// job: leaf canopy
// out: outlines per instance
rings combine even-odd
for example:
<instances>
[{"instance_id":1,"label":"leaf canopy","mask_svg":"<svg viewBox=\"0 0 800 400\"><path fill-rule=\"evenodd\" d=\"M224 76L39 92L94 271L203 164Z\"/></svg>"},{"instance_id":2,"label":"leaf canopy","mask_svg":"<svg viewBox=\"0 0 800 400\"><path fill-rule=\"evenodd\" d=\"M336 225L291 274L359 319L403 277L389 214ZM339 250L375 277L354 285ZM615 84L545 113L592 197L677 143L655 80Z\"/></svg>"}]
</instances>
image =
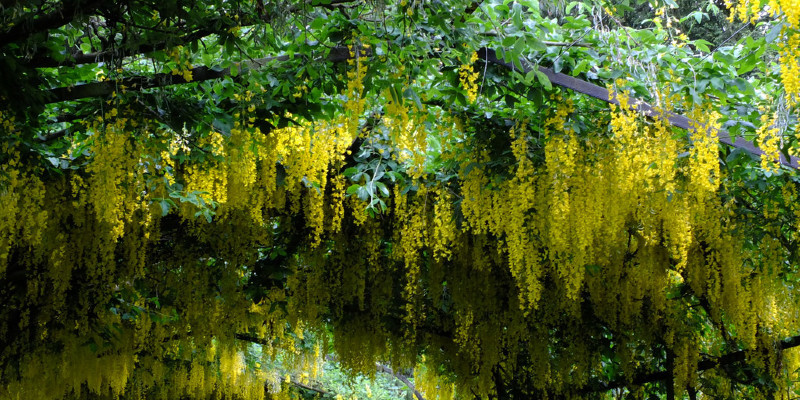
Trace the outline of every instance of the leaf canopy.
<instances>
[{"instance_id":1,"label":"leaf canopy","mask_svg":"<svg viewBox=\"0 0 800 400\"><path fill-rule=\"evenodd\" d=\"M800 37L799 12L790 0L775 0L687 9L672 1L611 4L599 1L541 4L537 1L262 1L127 0L117 3L89 0L2 0L0 14L0 252L0 399L188 398L275 399L307 394L327 353L352 374L374 374L376 362L414 373L413 383L424 398L611 398L614 389L632 398L792 396L798 389L798 236L797 111ZM691 34L708 20L719 22L725 12L746 23L716 44ZM647 20L625 24L644 13Z\"/></svg>"}]
</instances>

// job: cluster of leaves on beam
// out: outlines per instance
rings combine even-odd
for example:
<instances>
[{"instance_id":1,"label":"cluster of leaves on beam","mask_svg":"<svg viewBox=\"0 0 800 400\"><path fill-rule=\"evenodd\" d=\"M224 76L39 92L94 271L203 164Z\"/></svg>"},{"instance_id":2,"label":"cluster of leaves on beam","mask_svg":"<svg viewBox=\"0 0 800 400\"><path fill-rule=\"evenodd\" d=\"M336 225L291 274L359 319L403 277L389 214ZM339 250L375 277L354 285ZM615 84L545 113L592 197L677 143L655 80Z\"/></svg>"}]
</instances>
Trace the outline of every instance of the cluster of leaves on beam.
<instances>
[{"instance_id":1,"label":"cluster of leaves on beam","mask_svg":"<svg viewBox=\"0 0 800 400\"><path fill-rule=\"evenodd\" d=\"M800 225L796 163L798 14L790 1L769 1L771 19L758 26L759 37L712 49L703 41L688 42L665 23L642 31L622 27L616 11L603 2L576 2L557 19L542 18L537 1L246 1L130 0L118 3L75 0L19 0L0 7L0 75L0 109L0 399L184 398L281 399L310 386L326 354L333 353L351 373L373 374L377 361L396 370L413 369L418 398L607 398L617 388L635 396L778 396L796 391L798 361L797 229ZM758 22L752 2L733 6L734 14ZM293 379L274 369L277 358L298 371ZM670 3L650 3L669 23Z\"/></svg>"}]
</instances>

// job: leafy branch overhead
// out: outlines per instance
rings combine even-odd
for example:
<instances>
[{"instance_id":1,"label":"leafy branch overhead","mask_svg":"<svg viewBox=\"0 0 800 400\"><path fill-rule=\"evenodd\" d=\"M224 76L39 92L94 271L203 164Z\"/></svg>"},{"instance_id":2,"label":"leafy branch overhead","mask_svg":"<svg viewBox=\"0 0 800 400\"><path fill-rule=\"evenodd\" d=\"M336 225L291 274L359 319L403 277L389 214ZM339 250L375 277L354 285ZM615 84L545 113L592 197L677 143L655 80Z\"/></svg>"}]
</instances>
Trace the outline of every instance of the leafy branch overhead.
<instances>
[{"instance_id":1,"label":"leafy branch overhead","mask_svg":"<svg viewBox=\"0 0 800 400\"><path fill-rule=\"evenodd\" d=\"M298 1L74 0L0 1L0 113L0 399L369 398L463 399L472 398L790 398L798 389L798 239L798 119L800 15L790 0L708 3L695 0L576 1L565 4L518 0L440 1L304 0Z\"/></svg>"}]
</instances>

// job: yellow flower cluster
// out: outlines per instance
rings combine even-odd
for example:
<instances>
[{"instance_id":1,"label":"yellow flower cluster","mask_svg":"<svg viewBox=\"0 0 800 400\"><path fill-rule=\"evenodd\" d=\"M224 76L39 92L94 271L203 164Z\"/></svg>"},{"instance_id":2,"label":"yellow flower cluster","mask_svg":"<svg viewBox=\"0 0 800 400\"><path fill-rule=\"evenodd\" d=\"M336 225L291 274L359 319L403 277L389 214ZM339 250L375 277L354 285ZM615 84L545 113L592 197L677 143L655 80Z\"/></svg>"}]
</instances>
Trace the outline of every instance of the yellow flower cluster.
<instances>
[{"instance_id":1,"label":"yellow flower cluster","mask_svg":"<svg viewBox=\"0 0 800 400\"><path fill-rule=\"evenodd\" d=\"M31 330L31 336L65 345L63 352L29 355L22 370L5 369L0 372L10 384L0 390L0 397L58 399L83 390L101 396L134 398L225 397L264 399L264 376L244 371L241 348L232 347L233 333L251 331L262 339L285 337L286 314L272 304L287 301L278 292L256 305L242 296L243 266L251 264L259 245L266 245L274 223L271 213L284 210L282 200L287 186L278 186L276 164L283 163L289 173L285 183L302 194L303 212L309 215L324 209L331 222L318 218L307 220L318 233L324 224L330 224L330 234L338 234L345 214L344 202L345 178L337 175L331 185L340 206L328 210L325 185L330 169L342 165L345 151L359 132L347 130L353 120L343 117L320 124L305 123L299 128L277 129L266 136L253 126L254 119L242 112L228 137L214 130L193 143L203 150L204 162L177 164L177 151L189 152L175 134L146 121L130 119L127 111L110 110L103 120L89 122L92 155L85 174L71 172L46 184L21 165L18 150L3 143L0 180L0 273L5 274L9 250L22 246L28 260L12 273L26 275L27 265L38 270L27 279L27 297L3 310L6 318L10 310L30 310L13 319L14 329ZM148 206L153 199L168 198L165 184L184 183L184 194L195 192L206 204L219 203L215 224L188 224L200 242L208 243L227 260L209 268L210 258L198 256L196 247L177 245L170 249L170 266L149 264L145 261L153 231L159 229L161 208ZM133 284L147 273L150 280L161 280L157 287L168 287L179 301L180 318L164 323L177 308L152 310L142 297L130 304L150 310L121 321L122 311L109 312L107 308L117 296L138 296ZM114 356L97 355L86 343L87 337L102 348L104 339L95 333L113 325L127 336L115 340ZM346 291L365 302L364 277L347 282ZM52 324L43 318L61 314L66 306L78 317L66 324ZM380 255L380 239L364 242L370 249L363 259L375 262ZM196 207L185 202L178 205L184 218L195 222ZM273 357L287 341L264 350ZM320 275L319 293L328 282ZM204 352L218 343L216 355ZM375 222L363 220L366 228L374 229ZM99 321L88 318L98 313L104 319ZM348 279L359 275L345 270ZM4 130L14 124L4 119ZM2 325L0 332L9 332L9 326ZM310 183L321 182L321 191ZM167 166L174 172L164 176ZM252 101L246 92L241 99Z\"/></svg>"},{"instance_id":2,"label":"yellow flower cluster","mask_svg":"<svg viewBox=\"0 0 800 400\"><path fill-rule=\"evenodd\" d=\"M510 202L508 212L506 239L508 248L509 268L519 286L519 298L522 309L536 309L541 293L541 260L537 253L536 248L539 244L534 235L539 229L529 217L529 212L541 203L541 193L537 193L536 189L538 185L536 173L531 161L528 157L528 139L526 123L520 123L511 129L510 134L512 141L512 151L517 161L517 166L515 175L509 185Z\"/></svg>"},{"instance_id":3,"label":"yellow flower cluster","mask_svg":"<svg viewBox=\"0 0 800 400\"><path fill-rule=\"evenodd\" d=\"M364 51L354 46L350 48L350 57L347 62L351 68L347 73L347 86L344 94L347 99L344 105L344 112L347 117L347 131L352 133L358 131L359 121L363 113L366 102L366 98L363 97L364 85L363 81L367 72L367 68L362 59ZM364 48L369 47L364 44Z\"/></svg>"},{"instance_id":4,"label":"yellow flower cluster","mask_svg":"<svg viewBox=\"0 0 800 400\"><path fill-rule=\"evenodd\" d=\"M93 148L93 162L86 168L90 175L87 184L88 203L94 208L99 222L109 233L109 239L112 243L123 236L126 222L130 221L134 205L128 199L137 197L137 189L143 185L142 181L137 179L136 172L141 167L139 161L137 152L133 145L127 118L115 118L116 109L112 109L107 117L113 120L113 124L105 124L99 119L95 121L93 127L96 136Z\"/></svg>"},{"instance_id":5,"label":"yellow flower cluster","mask_svg":"<svg viewBox=\"0 0 800 400\"><path fill-rule=\"evenodd\" d=\"M440 260L449 260L452 256L452 249L455 244L456 236L456 229L452 207L453 201L453 196L448 192L446 188L437 188L436 193L436 202L434 206L434 227L433 234L431 239L434 253L434 257Z\"/></svg>"},{"instance_id":6,"label":"yellow flower cluster","mask_svg":"<svg viewBox=\"0 0 800 400\"><path fill-rule=\"evenodd\" d=\"M785 96L788 106L794 106L800 99L800 32L793 31L786 33L786 40L779 43L780 51L779 59L781 80L784 86Z\"/></svg>"},{"instance_id":7,"label":"yellow flower cluster","mask_svg":"<svg viewBox=\"0 0 800 400\"><path fill-rule=\"evenodd\" d=\"M782 28L781 39L778 43L780 50L780 73L788 105L796 105L800 94L800 34L798 30L800 26L800 0L768 0L767 9L772 17L783 21L786 25ZM729 20L739 19L740 21L754 23L760 18L762 10L762 0L725 0L725 4L731 11Z\"/></svg>"},{"instance_id":8,"label":"yellow flower cluster","mask_svg":"<svg viewBox=\"0 0 800 400\"><path fill-rule=\"evenodd\" d=\"M328 231L333 234L336 234L340 232L342 227L342 223L345 213L345 203L346 180L344 176L338 175L333 178L331 190L331 196L328 205L328 215L330 222L328 225Z\"/></svg>"},{"instance_id":9,"label":"yellow flower cluster","mask_svg":"<svg viewBox=\"0 0 800 400\"><path fill-rule=\"evenodd\" d=\"M398 256L404 262L406 279L404 291L406 302L404 321L412 326L412 333L417 324L424 316L423 310L415 306L419 301L419 284L421 265L420 255L421 251L428 243L427 194L422 188L411 201L406 200L406 196L401 193L396 187L394 195L396 210L400 211L403 216L403 222L398 232Z\"/></svg>"},{"instance_id":10,"label":"yellow flower cluster","mask_svg":"<svg viewBox=\"0 0 800 400\"><path fill-rule=\"evenodd\" d=\"M21 194L21 190L24 186L20 180L19 161L19 155L17 151L11 149L7 143L3 143L0 149L9 158L2 164L0 164L0 200L4 206L0 208L0 276L4 276L7 267L9 251L14 244L17 230L17 214L20 209L18 205Z\"/></svg>"},{"instance_id":11,"label":"yellow flower cluster","mask_svg":"<svg viewBox=\"0 0 800 400\"><path fill-rule=\"evenodd\" d=\"M783 17L788 24L788 28L796 28L800 27L800 2L797 0L769 0L768 4L770 13L774 17L778 16L781 13L783 13ZM756 9L755 2L751 8L756 12L760 10ZM740 3L739 5L740 9L742 7ZM740 19L741 17L741 11L740 13Z\"/></svg>"},{"instance_id":12,"label":"yellow flower cluster","mask_svg":"<svg viewBox=\"0 0 800 400\"><path fill-rule=\"evenodd\" d=\"M767 109L762 107L761 124L758 128L756 134L758 141L759 148L764 152L761 158L761 168L766 171L775 172L780 168L780 152L781 140L780 129L776 126L777 122L777 115L771 116Z\"/></svg>"},{"instance_id":13,"label":"yellow flower cluster","mask_svg":"<svg viewBox=\"0 0 800 400\"><path fill-rule=\"evenodd\" d=\"M567 296L571 299L576 299L582 283L583 272L581 266L585 261L580 252L577 252L579 258L567 263L569 250L573 247L571 242L568 221L572 213L571 209L570 182L575 174L576 160L578 148L576 139L565 125L566 117L572 111L571 103L561 102L553 116L548 119L545 124L545 132L549 137L544 150L546 162L546 173L550 191L547 200L550 211L550 217L547 221L547 241L549 249L549 259L553 263L558 274L567 284ZM551 134L550 128L558 130L559 135Z\"/></svg>"},{"instance_id":14,"label":"yellow flower cluster","mask_svg":"<svg viewBox=\"0 0 800 400\"><path fill-rule=\"evenodd\" d=\"M230 133L174 133L115 109L90 125L92 152L87 169L45 182L21 163L19 150L4 144L0 180L0 273L25 276L24 296L1 310L0 339L14 342L7 351L21 355L11 368L3 366L0 397L58 399L84 392L102 397L263 399L265 381L274 398L291 398L284 376L262 367L280 353L301 369L288 378L306 383L319 371L326 343L316 343L309 352L307 332L335 325L334 349L351 371L373 372L376 359L391 360L395 367L413 367L418 348L433 349L416 369L418 386L430 399L491 394L495 377L530 377L532 388L560 390L584 385L604 357L591 348L599 324L616 334L622 368L628 375L640 369L642 347L625 337L650 338L668 334L666 344L675 358L676 391L692 384L700 350L718 355L722 347L685 327L696 306L668 295L682 289L709 303L711 323L726 325L749 348L766 348L768 333L785 334L797 327L797 294L777 283L785 254L776 233L744 242L733 223L733 210L717 196L722 177L718 157L718 116L699 106L691 114L697 122L690 141L670 131L663 118L647 123L632 110L627 91L611 93L618 103L609 113L580 121L597 134L583 135L572 131L574 107L570 100L553 96L547 117L535 128L522 118L508 132L513 160L504 174L496 174L487 149L468 126L447 115L423 121L423 110L413 111L394 95L373 100L386 107L382 122L400 154L395 161L409 168L415 190L393 185L386 214L370 217L362 200L346 196L345 155L357 136L366 105L363 62L354 51L341 113L328 121L305 121L266 133L255 127L256 96L245 91L236 100L242 103ZM301 241L282 262L289 271L286 282L253 299L247 279L262 273L255 261L283 248L285 237ZM213 224L196 217L198 206L183 202L176 222L147 207L179 184L216 208ZM423 159L430 138L453 141L443 147L441 158L457 164L458 176L445 182L425 179ZM234 335L246 333L261 342L265 358L256 364ZM24 353L27 337L59 344L61 351ZM558 331L564 352L553 358L551 332ZM175 136L188 137L203 154L191 154ZM780 204L765 204L764 215L776 219ZM442 377L434 367L447 363L454 378ZM179 150L203 161L177 163ZM782 200L794 204L798 193L786 187ZM21 254L22 262L9 267L8 254ZM600 323L581 318L588 306ZM153 165L172 168L166 178ZM103 351L113 341L115 352Z\"/></svg>"},{"instance_id":15,"label":"yellow flower cluster","mask_svg":"<svg viewBox=\"0 0 800 400\"><path fill-rule=\"evenodd\" d=\"M476 154L463 155L464 159L462 163L464 166L461 171L460 176L461 180L460 184L462 196L461 210L464 217L465 230L469 230L478 234L486 233L489 227L490 214L485 212L486 206L492 204L491 191L485 190L489 185L489 180L483 170L481 163L486 163L489 159L488 152L483 152ZM454 148L456 151L462 147L458 146Z\"/></svg>"},{"instance_id":16,"label":"yellow flower cluster","mask_svg":"<svg viewBox=\"0 0 800 400\"><path fill-rule=\"evenodd\" d=\"M424 165L428 147L428 133L425 127L424 120L427 116L426 109L417 109L416 105L410 107L399 94L404 92L406 88L389 88L384 92L385 106L385 114L382 119L383 125L390 129L391 144L397 149L393 156L397 161L404 163L408 166L408 174L413 178L420 178L424 172ZM404 70L402 64L393 75L395 79L399 78Z\"/></svg>"},{"instance_id":17,"label":"yellow flower cluster","mask_svg":"<svg viewBox=\"0 0 800 400\"><path fill-rule=\"evenodd\" d=\"M195 192L202 193L205 200L209 203L213 200L223 204L227 203L228 197L227 185L228 173L226 163L217 161L212 159L207 162L205 166L195 165L187 165L184 177L187 192ZM227 153L224 145L225 139L223 135L216 131L211 131L204 137L199 142L200 147L210 148L210 155L214 157L225 157ZM184 206L184 216L188 219L194 219L194 209L187 205Z\"/></svg>"},{"instance_id":18,"label":"yellow flower cluster","mask_svg":"<svg viewBox=\"0 0 800 400\"><path fill-rule=\"evenodd\" d=\"M414 381L416 389L422 394L425 399L436 400L455 400L457 397L454 383L448 382L436 373L437 366L432 363L426 365L423 357L423 362L414 369Z\"/></svg>"},{"instance_id":19,"label":"yellow flower cluster","mask_svg":"<svg viewBox=\"0 0 800 400\"><path fill-rule=\"evenodd\" d=\"M755 23L760 18L759 13L762 8L760 0L725 0L725 4L731 11L729 17L729 21L732 22L737 19L743 22Z\"/></svg>"},{"instance_id":20,"label":"yellow flower cluster","mask_svg":"<svg viewBox=\"0 0 800 400\"><path fill-rule=\"evenodd\" d=\"M692 135L693 144L689 166L689 172L693 185L692 191L700 196L704 193L715 193L719 187L721 175L718 161L719 143L717 136L721 129L719 121L721 114L699 106L689 114L697 124Z\"/></svg>"},{"instance_id":21,"label":"yellow flower cluster","mask_svg":"<svg viewBox=\"0 0 800 400\"><path fill-rule=\"evenodd\" d=\"M480 75L478 71L474 71L474 64L478 59L477 52L473 52L470 57L469 62L459 67L459 78L461 86L466 92L466 96L469 103L473 103L476 101L478 93L478 87L477 80Z\"/></svg>"},{"instance_id":22,"label":"yellow flower cluster","mask_svg":"<svg viewBox=\"0 0 800 400\"><path fill-rule=\"evenodd\" d=\"M258 128L250 128L242 126L238 120L232 130L226 150L226 158L228 174L227 181L227 197L228 205L233 208L249 208L256 200L252 197L258 177L257 169L258 161L257 157L258 153L251 151L256 138L263 136ZM260 213L254 213L252 216L255 222L260 219Z\"/></svg>"},{"instance_id":23,"label":"yellow flower cluster","mask_svg":"<svg viewBox=\"0 0 800 400\"><path fill-rule=\"evenodd\" d=\"M172 75L180 75L186 82L190 82L193 80L192 63L188 60L189 52L182 46L176 46L167 53L175 65L175 67L170 67L170 71Z\"/></svg>"}]
</instances>

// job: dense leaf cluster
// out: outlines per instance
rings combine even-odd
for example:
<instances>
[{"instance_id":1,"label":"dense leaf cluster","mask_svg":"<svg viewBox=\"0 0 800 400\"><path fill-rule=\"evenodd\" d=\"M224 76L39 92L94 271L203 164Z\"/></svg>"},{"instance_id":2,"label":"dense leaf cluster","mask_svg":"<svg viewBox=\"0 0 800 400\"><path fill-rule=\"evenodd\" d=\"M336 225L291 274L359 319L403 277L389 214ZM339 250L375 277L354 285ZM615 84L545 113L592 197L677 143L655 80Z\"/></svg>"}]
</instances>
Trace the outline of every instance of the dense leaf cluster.
<instances>
[{"instance_id":1,"label":"dense leaf cluster","mask_svg":"<svg viewBox=\"0 0 800 400\"><path fill-rule=\"evenodd\" d=\"M389 364L425 398L609 398L617 392L630 396L792 397L797 389L798 299L796 291L798 258L797 93L791 71L797 68L797 29L783 1L772 1L748 26L724 21L722 6L685 1L542 3L535 1L381 0L226 1L158 0L16 0L0 5L0 87L0 398L285 398L311 392L328 354L351 373L371 374Z\"/></svg>"}]
</instances>

